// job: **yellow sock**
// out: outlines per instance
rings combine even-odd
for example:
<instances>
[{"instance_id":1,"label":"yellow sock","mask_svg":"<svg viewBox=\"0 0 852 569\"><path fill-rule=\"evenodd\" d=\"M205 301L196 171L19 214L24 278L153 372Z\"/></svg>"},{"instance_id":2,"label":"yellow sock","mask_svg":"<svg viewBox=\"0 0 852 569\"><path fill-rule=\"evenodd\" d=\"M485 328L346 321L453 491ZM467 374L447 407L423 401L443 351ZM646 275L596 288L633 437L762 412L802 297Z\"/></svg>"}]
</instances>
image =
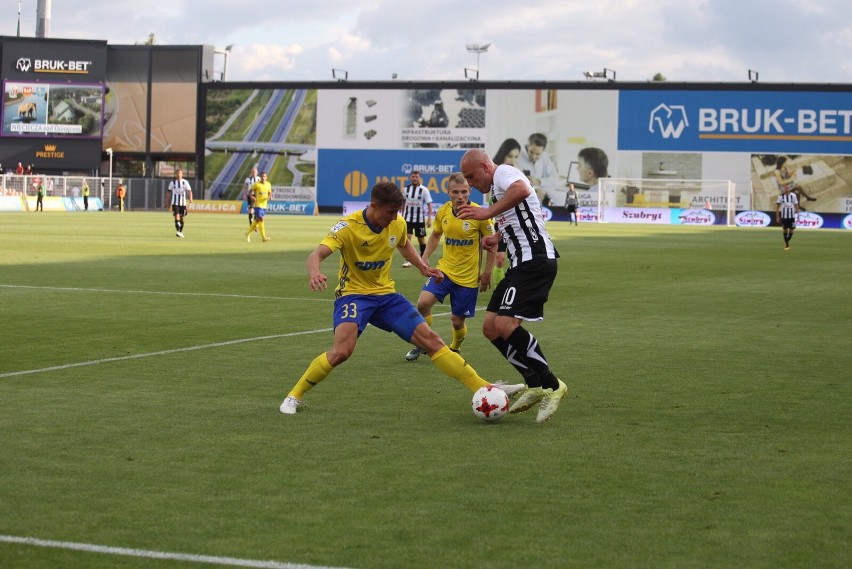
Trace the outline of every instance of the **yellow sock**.
<instances>
[{"instance_id":1,"label":"yellow sock","mask_svg":"<svg viewBox=\"0 0 852 569\"><path fill-rule=\"evenodd\" d=\"M262 239L266 239L265 226L265 222L261 221L257 223L257 226L259 230L260 235Z\"/></svg>"},{"instance_id":2,"label":"yellow sock","mask_svg":"<svg viewBox=\"0 0 852 569\"><path fill-rule=\"evenodd\" d=\"M329 375L333 368L329 362L325 351L314 359L288 395L301 400L306 392L315 386Z\"/></svg>"},{"instance_id":3,"label":"yellow sock","mask_svg":"<svg viewBox=\"0 0 852 569\"><path fill-rule=\"evenodd\" d=\"M458 330L452 327L452 341L449 347L454 350L459 350L461 345L465 338L467 334L468 330L465 324L462 329Z\"/></svg>"},{"instance_id":4,"label":"yellow sock","mask_svg":"<svg viewBox=\"0 0 852 569\"><path fill-rule=\"evenodd\" d=\"M424 317L426 321L430 328L432 327L433 320L433 316L430 312L430 314Z\"/></svg>"},{"instance_id":5,"label":"yellow sock","mask_svg":"<svg viewBox=\"0 0 852 569\"><path fill-rule=\"evenodd\" d=\"M473 392L484 386L488 385L487 381L480 377L477 373L461 356L444 346L431 357L433 363L445 374L461 382Z\"/></svg>"},{"instance_id":6,"label":"yellow sock","mask_svg":"<svg viewBox=\"0 0 852 569\"><path fill-rule=\"evenodd\" d=\"M505 272L504 268L500 267L494 267L492 271L492 286L497 284L505 277Z\"/></svg>"},{"instance_id":7,"label":"yellow sock","mask_svg":"<svg viewBox=\"0 0 852 569\"><path fill-rule=\"evenodd\" d=\"M251 234L258 225L258 223L257 221L253 221L249 228L250 229L246 232L246 236L247 235Z\"/></svg>"}]
</instances>

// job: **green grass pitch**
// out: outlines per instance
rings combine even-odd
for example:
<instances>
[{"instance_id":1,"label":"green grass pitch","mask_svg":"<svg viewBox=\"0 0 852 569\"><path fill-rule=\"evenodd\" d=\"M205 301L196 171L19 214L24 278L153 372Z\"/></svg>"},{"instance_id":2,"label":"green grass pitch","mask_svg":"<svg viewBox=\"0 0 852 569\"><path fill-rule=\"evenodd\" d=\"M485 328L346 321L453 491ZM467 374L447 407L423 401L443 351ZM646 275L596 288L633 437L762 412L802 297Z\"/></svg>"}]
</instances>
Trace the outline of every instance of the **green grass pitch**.
<instances>
[{"instance_id":1,"label":"green grass pitch","mask_svg":"<svg viewBox=\"0 0 852 569\"><path fill-rule=\"evenodd\" d=\"M785 253L780 229L698 228L549 224L562 260L543 322L528 325L571 393L548 423L535 424L533 411L487 425L473 418L469 392L422 358L411 364L403 359L410 346L379 329L367 329L353 356L307 396L308 409L292 417L280 415L277 406L312 358L329 347L333 292L311 293L303 262L337 217L270 217L268 244L244 242L245 216L192 215L180 240L167 213L0 214L0 535L267 562L280 567L314 566L362 569L437 568L843 568L852 560L852 357L852 235L837 230L798 231ZM0 568L197 568L198 562L152 556L134 557L0 541ZM462 354L487 379L517 381L516 373L481 335L481 315L471 321ZM396 255L393 273L400 291L414 301L424 280ZM438 304L434 327L449 338L448 310ZM323 265L333 283L338 261L336 255Z\"/></svg>"}]
</instances>

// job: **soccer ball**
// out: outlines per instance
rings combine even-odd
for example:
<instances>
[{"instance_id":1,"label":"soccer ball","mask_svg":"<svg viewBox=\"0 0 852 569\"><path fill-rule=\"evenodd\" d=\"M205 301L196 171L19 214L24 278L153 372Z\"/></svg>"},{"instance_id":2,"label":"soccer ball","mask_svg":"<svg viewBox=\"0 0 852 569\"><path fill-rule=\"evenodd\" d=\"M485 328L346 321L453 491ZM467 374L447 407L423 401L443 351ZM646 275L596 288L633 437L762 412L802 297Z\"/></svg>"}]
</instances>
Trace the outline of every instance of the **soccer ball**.
<instances>
[{"instance_id":1,"label":"soccer ball","mask_svg":"<svg viewBox=\"0 0 852 569\"><path fill-rule=\"evenodd\" d=\"M504 391L493 385L489 385L479 388L474 394L472 400L472 409L475 416L487 422L495 422L502 418L504 414L508 412L509 406L509 399Z\"/></svg>"}]
</instances>

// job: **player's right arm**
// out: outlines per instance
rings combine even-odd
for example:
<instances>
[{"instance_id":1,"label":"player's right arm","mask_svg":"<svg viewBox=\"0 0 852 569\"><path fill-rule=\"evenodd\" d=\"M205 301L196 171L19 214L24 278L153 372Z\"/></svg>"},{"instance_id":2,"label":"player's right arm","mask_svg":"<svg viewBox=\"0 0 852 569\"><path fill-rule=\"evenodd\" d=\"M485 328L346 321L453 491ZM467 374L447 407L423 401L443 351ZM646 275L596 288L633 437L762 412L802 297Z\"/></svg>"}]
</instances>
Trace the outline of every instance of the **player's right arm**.
<instances>
[{"instance_id":1,"label":"player's right arm","mask_svg":"<svg viewBox=\"0 0 852 569\"><path fill-rule=\"evenodd\" d=\"M436 222L426 244L425 250L421 256L424 262L428 264L430 256L438 247L442 233L440 230L440 225Z\"/></svg>"},{"instance_id":2,"label":"player's right arm","mask_svg":"<svg viewBox=\"0 0 852 569\"><path fill-rule=\"evenodd\" d=\"M321 244L307 257L306 264L309 277L309 285L312 291L321 291L327 289L327 277L321 271L321 262L332 254L333 252L328 246Z\"/></svg>"}]
</instances>

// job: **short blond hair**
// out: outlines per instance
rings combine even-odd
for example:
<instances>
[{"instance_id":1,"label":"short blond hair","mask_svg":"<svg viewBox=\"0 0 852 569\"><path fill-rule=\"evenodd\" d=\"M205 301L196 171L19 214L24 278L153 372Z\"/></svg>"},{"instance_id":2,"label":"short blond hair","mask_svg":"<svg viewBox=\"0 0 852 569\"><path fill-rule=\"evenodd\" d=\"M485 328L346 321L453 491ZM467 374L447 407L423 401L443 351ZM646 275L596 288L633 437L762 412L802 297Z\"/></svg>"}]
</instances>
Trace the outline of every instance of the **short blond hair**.
<instances>
[{"instance_id":1,"label":"short blond hair","mask_svg":"<svg viewBox=\"0 0 852 569\"><path fill-rule=\"evenodd\" d=\"M452 184L459 184L463 185L468 186L468 183L464 176L461 172L454 172L449 176L447 186L449 187Z\"/></svg>"}]
</instances>

